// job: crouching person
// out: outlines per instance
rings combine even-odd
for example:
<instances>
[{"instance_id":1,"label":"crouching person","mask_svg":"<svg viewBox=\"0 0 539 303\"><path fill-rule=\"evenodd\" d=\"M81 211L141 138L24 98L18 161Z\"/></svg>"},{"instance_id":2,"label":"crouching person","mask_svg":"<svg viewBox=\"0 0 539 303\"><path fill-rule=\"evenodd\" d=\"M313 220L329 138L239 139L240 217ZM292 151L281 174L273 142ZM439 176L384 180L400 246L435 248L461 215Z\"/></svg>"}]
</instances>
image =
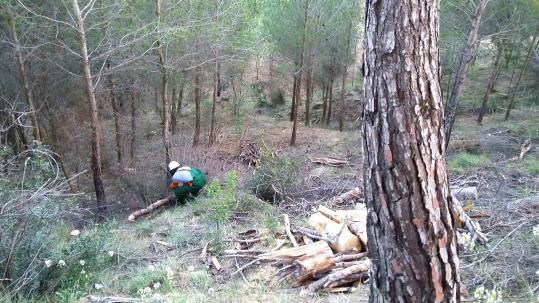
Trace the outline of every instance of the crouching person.
<instances>
[{"instance_id":1,"label":"crouching person","mask_svg":"<svg viewBox=\"0 0 539 303\"><path fill-rule=\"evenodd\" d=\"M187 166L181 166L177 161L171 161L168 166L171 177L171 182L170 187L174 192L178 202L182 204L196 196L206 183L206 177L202 171L196 168L192 168Z\"/></svg>"}]
</instances>

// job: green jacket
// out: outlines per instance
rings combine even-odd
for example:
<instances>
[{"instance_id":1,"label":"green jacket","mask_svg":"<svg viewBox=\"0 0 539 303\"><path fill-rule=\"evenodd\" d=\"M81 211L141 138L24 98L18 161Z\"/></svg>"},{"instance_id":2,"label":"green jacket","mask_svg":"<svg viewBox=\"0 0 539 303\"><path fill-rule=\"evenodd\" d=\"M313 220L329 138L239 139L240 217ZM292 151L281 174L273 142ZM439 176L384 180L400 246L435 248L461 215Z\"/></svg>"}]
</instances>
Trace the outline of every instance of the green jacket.
<instances>
[{"instance_id":1,"label":"green jacket","mask_svg":"<svg viewBox=\"0 0 539 303\"><path fill-rule=\"evenodd\" d=\"M183 184L182 186L175 189L174 192L179 202L185 202L185 199L188 198L189 194L193 196L197 196L199 192L206 183L207 182L206 177L202 171L196 168L191 168L190 172L193 179L191 182L193 186L188 186L188 184Z\"/></svg>"}]
</instances>

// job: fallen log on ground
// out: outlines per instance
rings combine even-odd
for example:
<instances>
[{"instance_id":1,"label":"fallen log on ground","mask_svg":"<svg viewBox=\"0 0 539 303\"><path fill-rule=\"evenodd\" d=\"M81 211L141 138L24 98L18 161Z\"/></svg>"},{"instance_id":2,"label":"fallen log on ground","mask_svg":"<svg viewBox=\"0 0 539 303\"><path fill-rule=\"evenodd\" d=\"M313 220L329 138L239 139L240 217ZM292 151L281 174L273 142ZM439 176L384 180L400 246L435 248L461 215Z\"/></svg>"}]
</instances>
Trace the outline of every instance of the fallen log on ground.
<instances>
[{"instance_id":1,"label":"fallen log on ground","mask_svg":"<svg viewBox=\"0 0 539 303\"><path fill-rule=\"evenodd\" d=\"M137 302L141 302L144 300L137 298L117 297L110 296L108 297L100 297L92 295L89 295L85 298L87 298L89 302L102 303L126 303Z\"/></svg>"},{"instance_id":2,"label":"fallen log on ground","mask_svg":"<svg viewBox=\"0 0 539 303\"><path fill-rule=\"evenodd\" d=\"M348 161L340 159L329 157L325 157L327 158L315 158L311 159L311 162L319 164L327 165L328 166L337 167L345 165L349 164L348 163Z\"/></svg>"},{"instance_id":3,"label":"fallen log on ground","mask_svg":"<svg viewBox=\"0 0 539 303\"><path fill-rule=\"evenodd\" d=\"M145 215L149 214L158 209L166 205L175 201L175 197L174 196L170 196L163 199L157 201L151 204L146 207L133 212L128 216L128 221L134 221L138 218Z\"/></svg>"}]
</instances>

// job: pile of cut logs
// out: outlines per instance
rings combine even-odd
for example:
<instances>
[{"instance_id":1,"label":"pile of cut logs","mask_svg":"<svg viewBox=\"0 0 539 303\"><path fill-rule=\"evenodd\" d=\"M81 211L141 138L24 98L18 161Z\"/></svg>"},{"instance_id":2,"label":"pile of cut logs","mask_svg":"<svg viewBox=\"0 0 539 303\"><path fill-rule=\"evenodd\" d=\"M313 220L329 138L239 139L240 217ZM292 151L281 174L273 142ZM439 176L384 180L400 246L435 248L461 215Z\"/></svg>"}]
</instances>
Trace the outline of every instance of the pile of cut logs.
<instances>
[{"instance_id":1,"label":"pile of cut logs","mask_svg":"<svg viewBox=\"0 0 539 303\"><path fill-rule=\"evenodd\" d=\"M355 210L341 211L336 211L320 205L318 210L309 217L309 228L301 227L291 227L288 218L285 214L285 231L288 238L293 247L281 249L282 245L271 251L258 251L251 255L252 261L237 269L232 275L240 273L247 267L261 261L267 261L279 267L270 277L277 282L285 281L299 287L303 287L301 294L305 295L324 290L330 292L346 292L355 291L357 284L367 281L370 262L367 256L366 218L367 212L363 204L358 204ZM238 256L255 250L230 250L226 252L231 256ZM345 194L350 197L358 194L357 188Z\"/></svg>"}]
</instances>

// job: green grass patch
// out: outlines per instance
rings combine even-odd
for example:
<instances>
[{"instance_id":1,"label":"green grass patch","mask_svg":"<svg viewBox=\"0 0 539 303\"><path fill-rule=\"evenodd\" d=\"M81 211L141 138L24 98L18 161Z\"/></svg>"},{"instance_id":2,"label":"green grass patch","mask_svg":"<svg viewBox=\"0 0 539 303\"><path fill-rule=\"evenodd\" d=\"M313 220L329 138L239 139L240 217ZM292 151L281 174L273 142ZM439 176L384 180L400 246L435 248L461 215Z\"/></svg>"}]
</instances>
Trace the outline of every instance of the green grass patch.
<instances>
[{"instance_id":1,"label":"green grass patch","mask_svg":"<svg viewBox=\"0 0 539 303\"><path fill-rule=\"evenodd\" d=\"M460 174L472 169L473 169L490 165L492 161L487 154L473 154L466 152L460 153L456 155L450 160L448 165L451 172L455 172Z\"/></svg>"}]
</instances>

